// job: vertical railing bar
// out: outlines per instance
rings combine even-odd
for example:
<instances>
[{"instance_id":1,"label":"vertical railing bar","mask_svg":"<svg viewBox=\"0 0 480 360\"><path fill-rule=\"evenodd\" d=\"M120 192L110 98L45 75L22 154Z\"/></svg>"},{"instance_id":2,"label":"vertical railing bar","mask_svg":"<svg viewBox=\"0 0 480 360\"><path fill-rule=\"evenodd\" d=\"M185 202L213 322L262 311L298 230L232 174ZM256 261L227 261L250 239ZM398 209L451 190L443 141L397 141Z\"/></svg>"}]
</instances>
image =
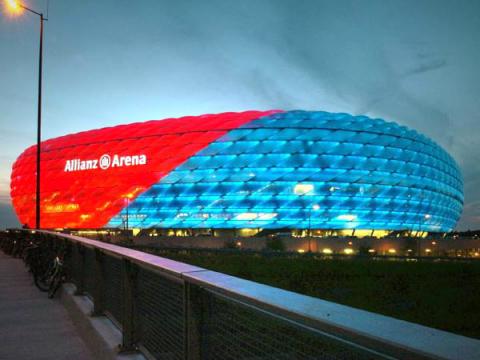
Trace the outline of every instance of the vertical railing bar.
<instances>
[{"instance_id":1,"label":"vertical railing bar","mask_svg":"<svg viewBox=\"0 0 480 360\"><path fill-rule=\"evenodd\" d=\"M122 318L123 329L122 344L119 350L123 353L128 352L133 352L138 350L137 346L138 336L136 331L137 319L136 313L137 309L137 283L138 267L128 259L122 259L122 278L124 291L123 298L119 300L124 302Z\"/></svg>"},{"instance_id":2,"label":"vertical railing bar","mask_svg":"<svg viewBox=\"0 0 480 360\"><path fill-rule=\"evenodd\" d=\"M94 272L95 280L92 297L93 298L94 306L91 316L99 316L104 315L104 290L105 282L109 279L105 279L104 262L104 254L98 249L94 249L94 262L95 270Z\"/></svg>"},{"instance_id":3,"label":"vertical railing bar","mask_svg":"<svg viewBox=\"0 0 480 360\"><path fill-rule=\"evenodd\" d=\"M77 282L76 286L75 295L84 295L85 287L85 282L84 278L85 270L85 248L80 244L82 243L75 243L74 246L76 246L77 253L79 257L79 260L78 269L76 269L76 273L75 277L77 277Z\"/></svg>"},{"instance_id":4,"label":"vertical railing bar","mask_svg":"<svg viewBox=\"0 0 480 360\"><path fill-rule=\"evenodd\" d=\"M201 332L203 324L203 300L204 292L200 287L185 280L184 285L184 294L183 298L184 302L184 334L183 332L184 340L184 360L201 360L201 342L202 336Z\"/></svg>"},{"instance_id":5,"label":"vertical railing bar","mask_svg":"<svg viewBox=\"0 0 480 360\"><path fill-rule=\"evenodd\" d=\"M189 333L191 330L191 326L190 322L191 316L189 307L190 303L190 294L191 290L188 282L185 281L183 284L183 332L182 334L183 338L184 352L183 356L184 360L188 360L191 359L190 353L190 338Z\"/></svg>"}]
</instances>

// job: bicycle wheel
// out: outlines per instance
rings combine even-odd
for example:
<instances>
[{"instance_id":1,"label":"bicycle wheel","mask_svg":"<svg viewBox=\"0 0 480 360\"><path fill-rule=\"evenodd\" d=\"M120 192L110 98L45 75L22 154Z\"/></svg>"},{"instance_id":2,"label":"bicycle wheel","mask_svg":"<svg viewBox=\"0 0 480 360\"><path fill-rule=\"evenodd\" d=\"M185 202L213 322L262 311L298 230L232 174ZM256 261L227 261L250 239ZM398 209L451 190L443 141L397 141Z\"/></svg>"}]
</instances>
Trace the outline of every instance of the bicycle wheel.
<instances>
[{"instance_id":1,"label":"bicycle wheel","mask_svg":"<svg viewBox=\"0 0 480 360\"><path fill-rule=\"evenodd\" d=\"M39 290L44 292L48 291L49 285L49 281L48 281L51 276L51 268L47 266L47 265L41 258L37 257L32 259L30 270L33 276L34 284Z\"/></svg>"},{"instance_id":2,"label":"bicycle wheel","mask_svg":"<svg viewBox=\"0 0 480 360\"><path fill-rule=\"evenodd\" d=\"M49 276L42 276L34 275L34 282L37 287L40 291L45 292L49 291L50 285Z\"/></svg>"}]
</instances>

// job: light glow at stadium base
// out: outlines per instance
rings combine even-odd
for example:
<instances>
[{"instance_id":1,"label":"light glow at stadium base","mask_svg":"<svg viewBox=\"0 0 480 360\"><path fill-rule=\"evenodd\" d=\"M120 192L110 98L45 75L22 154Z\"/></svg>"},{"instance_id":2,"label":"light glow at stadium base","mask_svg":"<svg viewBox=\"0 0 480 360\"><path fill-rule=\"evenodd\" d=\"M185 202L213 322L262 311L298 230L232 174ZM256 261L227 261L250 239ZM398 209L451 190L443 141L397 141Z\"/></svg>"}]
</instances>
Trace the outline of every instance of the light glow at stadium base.
<instances>
[{"instance_id":1,"label":"light glow at stadium base","mask_svg":"<svg viewBox=\"0 0 480 360\"><path fill-rule=\"evenodd\" d=\"M152 121L83 132L45 141L42 145L42 225L47 228L125 228L127 216L129 228L182 229L187 233L192 229L251 229L300 231L308 229L360 236L369 232L380 235L382 231L437 232L452 231L463 208L463 180L455 161L441 148L431 140L413 130L381 119L314 111L251 111L242 113L228 113ZM10 193L21 224L33 225L34 175L35 147L30 147L18 158L13 167Z\"/></svg>"},{"instance_id":2,"label":"light glow at stadium base","mask_svg":"<svg viewBox=\"0 0 480 360\"><path fill-rule=\"evenodd\" d=\"M282 236L286 238L290 237L294 239L309 238L309 233L307 229L276 231L263 232L264 229L253 228L231 229L209 229L181 228L177 229L167 228L151 228L147 229L135 228L124 229L114 228L103 228L101 229L79 229L75 230L63 229L54 229L57 231L62 232L66 231L79 236L91 237L100 236L122 236L127 233L135 237L195 237L202 236L224 238L235 238L240 237L244 238L257 237ZM311 229L311 237L319 239L344 238L355 238L360 239L365 238L380 239L388 237L391 238L424 238L428 236L429 232L419 231L414 231L394 232L387 230L363 230L353 229L327 230Z\"/></svg>"}]
</instances>

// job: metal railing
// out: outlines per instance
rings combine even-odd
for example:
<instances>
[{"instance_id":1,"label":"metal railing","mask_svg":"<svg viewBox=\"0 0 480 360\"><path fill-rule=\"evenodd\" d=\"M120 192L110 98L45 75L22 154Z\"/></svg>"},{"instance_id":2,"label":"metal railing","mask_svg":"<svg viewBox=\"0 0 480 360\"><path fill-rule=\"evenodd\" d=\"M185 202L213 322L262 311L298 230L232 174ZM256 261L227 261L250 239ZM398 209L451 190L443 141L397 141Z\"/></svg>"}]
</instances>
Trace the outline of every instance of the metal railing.
<instances>
[{"instance_id":1,"label":"metal railing","mask_svg":"<svg viewBox=\"0 0 480 360\"><path fill-rule=\"evenodd\" d=\"M18 241L34 236L40 236L68 247L66 263L69 280L76 285L76 295L88 295L93 303L93 316L107 315L122 332L121 351L141 351L147 358L164 359L333 359L480 359L480 341L306 296L200 268L135 250L97 241L59 233L19 231L8 234Z\"/></svg>"}]
</instances>

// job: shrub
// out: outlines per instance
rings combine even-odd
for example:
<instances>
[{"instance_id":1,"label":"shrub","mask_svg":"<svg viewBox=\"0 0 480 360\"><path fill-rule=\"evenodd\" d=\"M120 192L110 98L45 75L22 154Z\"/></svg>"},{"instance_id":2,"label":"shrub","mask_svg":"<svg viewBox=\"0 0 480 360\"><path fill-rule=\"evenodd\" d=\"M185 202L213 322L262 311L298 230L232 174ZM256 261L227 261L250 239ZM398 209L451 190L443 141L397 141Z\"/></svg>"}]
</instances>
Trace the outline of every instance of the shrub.
<instances>
[{"instance_id":1,"label":"shrub","mask_svg":"<svg viewBox=\"0 0 480 360\"><path fill-rule=\"evenodd\" d=\"M236 241L230 240L226 240L225 242L224 240L223 248L226 249L236 249L237 247L236 243L234 242Z\"/></svg>"},{"instance_id":2,"label":"shrub","mask_svg":"<svg viewBox=\"0 0 480 360\"><path fill-rule=\"evenodd\" d=\"M267 250L278 251L285 251L285 246L282 240L278 238L275 238L267 240L266 244L266 248Z\"/></svg>"}]
</instances>

